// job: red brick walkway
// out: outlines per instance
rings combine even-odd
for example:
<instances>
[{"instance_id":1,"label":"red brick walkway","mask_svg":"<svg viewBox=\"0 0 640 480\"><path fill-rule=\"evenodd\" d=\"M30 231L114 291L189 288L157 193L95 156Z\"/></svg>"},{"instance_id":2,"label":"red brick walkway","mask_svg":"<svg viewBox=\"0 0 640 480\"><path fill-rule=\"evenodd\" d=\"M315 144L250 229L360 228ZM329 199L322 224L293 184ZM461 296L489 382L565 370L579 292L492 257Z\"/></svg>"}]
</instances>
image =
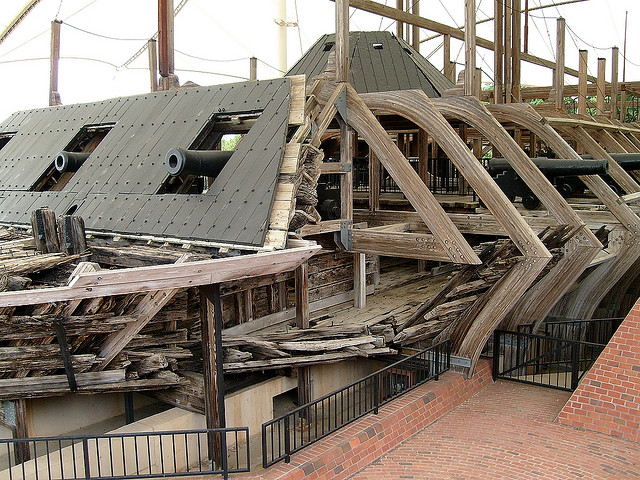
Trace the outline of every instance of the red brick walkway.
<instances>
[{"instance_id":1,"label":"red brick walkway","mask_svg":"<svg viewBox=\"0 0 640 480\"><path fill-rule=\"evenodd\" d=\"M570 393L509 382L501 381L488 387L352 477L353 480L376 479L482 480L525 479L640 479L640 444L592 432L579 430L552 422L569 398Z\"/></svg>"}]
</instances>

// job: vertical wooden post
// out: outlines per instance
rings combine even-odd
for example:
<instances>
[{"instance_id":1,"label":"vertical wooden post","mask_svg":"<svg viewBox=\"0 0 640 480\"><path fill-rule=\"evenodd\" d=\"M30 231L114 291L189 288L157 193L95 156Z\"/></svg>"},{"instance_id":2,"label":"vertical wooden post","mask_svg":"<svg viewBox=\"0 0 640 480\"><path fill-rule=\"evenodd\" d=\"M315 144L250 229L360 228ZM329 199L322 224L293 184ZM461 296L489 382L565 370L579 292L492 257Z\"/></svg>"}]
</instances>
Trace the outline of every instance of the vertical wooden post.
<instances>
[{"instance_id":1,"label":"vertical wooden post","mask_svg":"<svg viewBox=\"0 0 640 480\"><path fill-rule=\"evenodd\" d=\"M513 40L512 31L512 13L509 3L508 5L509 0L502 0L504 11L503 17L504 21L504 53L503 68L504 72L503 76L504 88L504 93L505 103L512 103L512 38Z\"/></svg>"},{"instance_id":2,"label":"vertical wooden post","mask_svg":"<svg viewBox=\"0 0 640 480\"><path fill-rule=\"evenodd\" d=\"M519 103L521 100L521 89L520 91L521 78L521 0L512 0L512 33L513 37L512 46L512 98L514 102Z\"/></svg>"},{"instance_id":3,"label":"vertical wooden post","mask_svg":"<svg viewBox=\"0 0 640 480\"><path fill-rule=\"evenodd\" d=\"M158 72L157 45L157 41L154 39L149 39L147 43L149 64L150 84L150 88L151 92L156 92L158 89L158 80L157 76Z\"/></svg>"},{"instance_id":4,"label":"vertical wooden post","mask_svg":"<svg viewBox=\"0 0 640 480\"><path fill-rule=\"evenodd\" d=\"M87 251L86 237L85 230L85 226L83 218L79 216L71 216L65 215L59 217L57 220L57 227L59 238L58 242L60 251L68 255L81 254Z\"/></svg>"},{"instance_id":5,"label":"vertical wooden post","mask_svg":"<svg viewBox=\"0 0 640 480\"><path fill-rule=\"evenodd\" d=\"M397 37L402 39L404 35L404 23L401 21L396 21L396 35ZM399 10L404 11L404 0L396 0L396 8Z\"/></svg>"},{"instance_id":6,"label":"vertical wooden post","mask_svg":"<svg viewBox=\"0 0 640 480\"><path fill-rule=\"evenodd\" d=\"M255 57L251 57L250 60L250 80L254 80L253 81L257 80L257 58Z\"/></svg>"},{"instance_id":7,"label":"vertical wooden post","mask_svg":"<svg viewBox=\"0 0 640 480\"><path fill-rule=\"evenodd\" d=\"M611 92L611 102L610 106L611 110L611 119L619 119L618 110L618 101L619 87L618 78L619 74L618 70L619 64L619 47L612 47L612 69Z\"/></svg>"},{"instance_id":8,"label":"vertical wooden post","mask_svg":"<svg viewBox=\"0 0 640 480\"><path fill-rule=\"evenodd\" d=\"M556 64L554 72L554 101L556 108L560 109L564 108L564 84L565 62L565 31L566 23L564 18L561 17L557 19L557 31L556 54Z\"/></svg>"},{"instance_id":9,"label":"vertical wooden post","mask_svg":"<svg viewBox=\"0 0 640 480\"><path fill-rule=\"evenodd\" d=\"M528 54L529 32L529 0L524 0L524 33L523 52Z\"/></svg>"},{"instance_id":10,"label":"vertical wooden post","mask_svg":"<svg viewBox=\"0 0 640 480\"><path fill-rule=\"evenodd\" d=\"M379 210L380 206L380 162L372 149L369 149L369 211L374 212Z\"/></svg>"},{"instance_id":11,"label":"vertical wooden post","mask_svg":"<svg viewBox=\"0 0 640 480\"><path fill-rule=\"evenodd\" d=\"M178 77L175 74L174 51L174 17L173 0L158 0L158 54L160 78L159 89L164 90L174 89L179 87Z\"/></svg>"},{"instance_id":12,"label":"vertical wooden post","mask_svg":"<svg viewBox=\"0 0 640 480\"><path fill-rule=\"evenodd\" d=\"M604 115L605 104L606 82L605 78L606 70L606 58L598 58L597 81L597 88L596 111L596 115Z\"/></svg>"},{"instance_id":13,"label":"vertical wooden post","mask_svg":"<svg viewBox=\"0 0 640 480\"><path fill-rule=\"evenodd\" d=\"M474 76L474 80L473 95L479 98L481 97L482 89L482 69L480 68L476 68L476 72Z\"/></svg>"},{"instance_id":14,"label":"vertical wooden post","mask_svg":"<svg viewBox=\"0 0 640 480\"><path fill-rule=\"evenodd\" d=\"M49 105L52 106L61 105L61 101L58 86L59 59L60 57L60 27L62 22L58 20L53 20L51 23L51 40L50 63L50 80Z\"/></svg>"},{"instance_id":15,"label":"vertical wooden post","mask_svg":"<svg viewBox=\"0 0 640 480\"><path fill-rule=\"evenodd\" d=\"M354 306L357 308L366 308L366 257L364 253L354 253Z\"/></svg>"},{"instance_id":16,"label":"vertical wooden post","mask_svg":"<svg viewBox=\"0 0 640 480\"><path fill-rule=\"evenodd\" d=\"M451 76L450 80L455 84L459 83L457 82L456 63L453 61L451 61L450 64L450 70Z\"/></svg>"},{"instance_id":17,"label":"vertical wooden post","mask_svg":"<svg viewBox=\"0 0 640 480\"><path fill-rule=\"evenodd\" d=\"M503 81L503 68L504 52L503 48L504 36L503 28L504 24L504 13L503 0L494 0L494 92L493 103L498 104L503 103L504 88Z\"/></svg>"},{"instance_id":18,"label":"vertical wooden post","mask_svg":"<svg viewBox=\"0 0 640 480\"><path fill-rule=\"evenodd\" d=\"M621 122L626 123L627 113L627 99L626 86L627 85L623 84L621 90L620 115L621 119L620 117Z\"/></svg>"},{"instance_id":19,"label":"vertical wooden post","mask_svg":"<svg viewBox=\"0 0 640 480\"><path fill-rule=\"evenodd\" d=\"M336 0L336 81L341 82L348 83L350 78L349 67L349 0ZM350 169L349 171L341 175L341 218L347 220L351 220L353 216L353 174ZM353 140L352 130L347 123L346 119L338 118L338 122L340 126L340 154L341 162L352 164L353 158Z\"/></svg>"},{"instance_id":20,"label":"vertical wooden post","mask_svg":"<svg viewBox=\"0 0 640 480\"><path fill-rule=\"evenodd\" d=\"M475 0L465 0L465 70L464 95L473 95L474 81L476 66L476 27Z\"/></svg>"},{"instance_id":21,"label":"vertical wooden post","mask_svg":"<svg viewBox=\"0 0 640 480\"><path fill-rule=\"evenodd\" d=\"M206 424L208 429L222 428L226 426L225 417L223 368L222 359L222 315L220 299L220 286L216 285L200 286L200 315L202 334L202 350L204 389L204 397ZM222 436L212 435L209 439L209 455L216 465L221 465L226 459L226 454L222 454L223 443Z\"/></svg>"},{"instance_id":22,"label":"vertical wooden post","mask_svg":"<svg viewBox=\"0 0 640 480\"><path fill-rule=\"evenodd\" d=\"M444 73L445 77L455 83L455 78L453 78L451 71L451 36L446 33L443 37L443 63Z\"/></svg>"},{"instance_id":23,"label":"vertical wooden post","mask_svg":"<svg viewBox=\"0 0 640 480\"><path fill-rule=\"evenodd\" d=\"M308 270L308 263L304 261L295 271L295 281L296 315L296 325L300 328L309 328L310 315L309 304L309 293Z\"/></svg>"},{"instance_id":24,"label":"vertical wooden post","mask_svg":"<svg viewBox=\"0 0 640 480\"><path fill-rule=\"evenodd\" d=\"M420 50L420 28L416 25L412 25L412 45L415 50L419 52ZM419 5L421 0L412 0L412 13L417 16L420 16L420 9Z\"/></svg>"},{"instance_id":25,"label":"vertical wooden post","mask_svg":"<svg viewBox=\"0 0 640 480\"><path fill-rule=\"evenodd\" d=\"M296 315L296 326L301 329L306 329L310 328L309 291L308 268L308 264L305 260L296 270L294 275L295 279ZM310 374L309 367L297 367L298 391L298 404L303 405L307 403L311 400L311 395ZM301 417L306 420L306 412L302 412Z\"/></svg>"},{"instance_id":26,"label":"vertical wooden post","mask_svg":"<svg viewBox=\"0 0 640 480\"><path fill-rule=\"evenodd\" d=\"M587 80L588 58L588 50L579 50L579 66L578 89L578 114L587 114Z\"/></svg>"},{"instance_id":27,"label":"vertical wooden post","mask_svg":"<svg viewBox=\"0 0 640 480\"><path fill-rule=\"evenodd\" d=\"M427 185L429 184L428 179L429 172L428 171L428 144L429 138L428 134L425 130L421 129L418 132L418 171L419 175L423 182Z\"/></svg>"},{"instance_id":28,"label":"vertical wooden post","mask_svg":"<svg viewBox=\"0 0 640 480\"><path fill-rule=\"evenodd\" d=\"M32 234L34 238L34 245L37 251L41 253L55 253L60 252L60 245L56 215L54 211L48 208L41 208L33 211L31 215Z\"/></svg>"},{"instance_id":29,"label":"vertical wooden post","mask_svg":"<svg viewBox=\"0 0 640 480\"><path fill-rule=\"evenodd\" d=\"M15 432L16 438L20 439L29 438L27 410L27 399L19 399L14 401L15 415ZM29 446L27 443L22 443L15 446L15 458L17 463L23 463L30 460L31 456Z\"/></svg>"},{"instance_id":30,"label":"vertical wooden post","mask_svg":"<svg viewBox=\"0 0 640 480\"><path fill-rule=\"evenodd\" d=\"M336 80L339 82L349 82L349 75L349 0L336 0Z\"/></svg>"}]
</instances>

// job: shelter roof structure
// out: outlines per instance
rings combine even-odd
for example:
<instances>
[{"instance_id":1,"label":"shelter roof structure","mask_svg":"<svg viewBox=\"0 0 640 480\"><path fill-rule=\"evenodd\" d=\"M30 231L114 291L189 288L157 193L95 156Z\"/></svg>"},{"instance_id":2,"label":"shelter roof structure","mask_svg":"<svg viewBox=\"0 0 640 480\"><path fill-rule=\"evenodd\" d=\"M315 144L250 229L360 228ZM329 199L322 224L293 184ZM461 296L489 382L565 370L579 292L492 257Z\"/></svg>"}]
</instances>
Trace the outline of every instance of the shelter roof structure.
<instances>
[{"instance_id":1,"label":"shelter roof structure","mask_svg":"<svg viewBox=\"0 0 640 480\"><path fill-rule=\"evenodd\" d=\"M388 32L378 31L374 32L350 32L350 57L351 61L350 72L351 77L350 82L358 93L370 93L402 90L421 89L430 97L440 97L443 91L456 86L442 74L442 73L405 41ZM326 68L330 53L335 50L335 34L329 34L321 37L289 71L287 75L296 75L305 74L310 79L323 72Z\"/></svg>"}]
</instances>

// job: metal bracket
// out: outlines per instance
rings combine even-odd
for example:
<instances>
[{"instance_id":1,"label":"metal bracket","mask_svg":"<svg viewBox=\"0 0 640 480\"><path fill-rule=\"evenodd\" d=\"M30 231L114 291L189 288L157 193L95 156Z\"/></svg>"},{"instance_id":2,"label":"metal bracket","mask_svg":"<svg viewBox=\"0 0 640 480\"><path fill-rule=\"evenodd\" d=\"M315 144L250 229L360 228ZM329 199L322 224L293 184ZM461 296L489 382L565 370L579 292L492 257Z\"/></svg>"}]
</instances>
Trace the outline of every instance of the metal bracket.
<instances>
[{"instance_id":1,"label":"metal bracket","mask_svg":"<svg viewBox=\"0 0 640 480\"><path fill-rule=\"evenodd\" d=\"M340 116L345 123L349 122L347 121L347 98L346 89L344 86L342 90L334 102L334 104Z\"/></svg>"},{"instance_id":2,"label":"metal bracket","mask_svg":"<svg viewBox=\"0 0 640 480\"><path fill-rule=\"evenodd\" d=\"M44 222L43 218L42 211L41 209L36 209L35 212L36 225L37 231L36 233L39 240L43 240L45 239L44 228Z\"/></svg>"},{"instance_id":3,"label":"metal bracket","mask_svg":"<svg viewBox=\"0 0 640 480\"><path fill-rule=\"evenodd\" d=\"M63 216L63 234L65 245L66 250L70 252L73 250L73 244L72 225L71 216ZM72 253L78 253L77 251Z\"/></svg>"},{"instance_id":4,"label":"metal bracket","mask_svg":"<svg viewBox=\"0 0 640 480\"><path fill-rule=\"evenodd\" d=\"M340 233L336 232L335 237L337 243L345 250L350 251L352 244L352 231L353 221L349 220L345 220L340 222Z\"/></svg>"},{"instance_id":5,"label":"metal bracket","mask_svg":"<svg viewBox=\"0 0 640 480\"><path fill-rule=\"evenodd\" d=\"M467 368L471 368L471 359L466 357L462 357L450 355L450 361L451 365Z\"/></svg>"},{"instance_id":6,"label":"metal bracket","mask_svg":"<svg viewBox=\"0 0 640 480\"><path fill-rule=\"evenodd\" d=\"M310 134L311 137L313 137L318 129L318 127L316 123L314 121L311 125Z\"/></svg>"},{"instance_id":7,"label":"metal bracket","mask_svg":"<svg viewBox=\"0 0 640 480\"><path fill-rule=\"evenodd\" d=\"M74 372L70 353L64 328L60 319L56 319L53 323L63 360L63 362L69 385L71 391L74 392L78 390L78 388Z\"/></svg>"},{"instance_id":8,"label":"metal bracket","mask_svg":"<svg viewBox=\"0 0 640 480\"><path fill-rule=\"evenodd\" d=\"M352 170L352 164L350 163L342 163L341 166L341 171L345 173L351 172Z\"/></svg>"}]
</instances>

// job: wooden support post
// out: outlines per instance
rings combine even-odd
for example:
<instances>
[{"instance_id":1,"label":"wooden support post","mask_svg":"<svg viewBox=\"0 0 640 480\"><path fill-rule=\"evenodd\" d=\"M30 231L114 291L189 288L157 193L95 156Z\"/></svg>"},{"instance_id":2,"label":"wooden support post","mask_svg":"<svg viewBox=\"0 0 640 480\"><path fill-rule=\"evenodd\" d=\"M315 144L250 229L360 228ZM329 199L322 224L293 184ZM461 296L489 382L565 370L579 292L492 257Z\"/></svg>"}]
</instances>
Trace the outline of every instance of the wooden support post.
<instances>
[{"instance_id":1,"label":"wooden support post","mask_svg":"<svg viewBox=\"0 0 640 480\"><path fill-rule=\"evenodd\" d=\"M58 218L58 228L60 251L68 255L83 254L87 249L85 230L85 226L83 218L79 216L71 216L65 215Z\"/></svg>"},{"instance_id":2,"label":"wooden support post","mask_svg":"<svg viewBox=\"0 0 640 480\"><path fill-rule=\"evenodd\" d=\"M366 308L366 257L364 253L354 253L354 306L357 308Z\"/></svg>"},{"instance_id":3,"label":"wooden support post","mask_svg":"<svg viewBox=\"0 0 640 480\"><path fill-rule=\"evenodd\" d=\"M598 58L597 83L596 115L603 115L605 110L605 104L606 82L605 78L606 68L606 58Z\"/></svg>"},{"instance_id":4,"label":"wooden support post","mask_svg":"<svg viewBox=\"0 0 640 480\"><path fill-rule=\"evenodd\" d=\"M480 96L482 92L482 69L480 68L476 68L476 71L474 77L474 83L473 94L476 98L480 98Z\"/></svg>"},{"instance_id":5,"label":"wooden support post","mask_svg":"<svg viewBox=\"0 0 640 480\"><path fill-rule=\"evenodd\" d=\"M404 23L400 20L396 21L396 35L397 37L402 39L404 35ZM404 0L396 0L396 8L401 11L404 11Z\"/></svg>"},{"instance_id":6,"label":"wooden support post","mask_svg":"<svg viewBox=\"0 0 640 480\"><path fill-rule=\"evenodd\" d=\"M503 70L504 50L504 33L503 29L504 25L504 13L503 0L494 0L494 43L495 47L494 52L494 91L493 104L503 103L504 89L503 80L504 68Z\"/></svg>"},{"instance_id":7,"label":"wooden support post","mask_svg":"<svg viewBox=\"0 0 640 480\"><path fill-rule=\"evenodd\" d=\"M36 250L41 253L55 253L60 252L60 246L55 212L48 208L33 210L31 217L32 233L34 238L34 242Z\"/></svg>"},{"instance_id":8,"label":"wooden support post","mask_svg":"<svg viewBox=\"0 0 640 480\"><path fill-rule=\"evenodd\" d=\"M456 70L457 70L455 61L451 61L450 64L451 81L455 84L457 84L457 74Z\"/></svg>"},{"instance_id":9,"label":"wooden support post","mask_svg":"<svg viewBox=\"0 0 640 480\"><path fill-rule=\"evenodd\" d=\"M428 164L429 156L428 147L429 137L427 132L422 129L418 130L418 172L420 177L427 186L429 183L428 179L429 173L429 169Z\"/></svg>"},{"instance_id":10,"label":"wooden support post","mask_svg":"<svg viewBox=\"0 0 640 480\"><path fill-rule=\"evenodd\" d=\"M626 123L627 115L627 96L626 87L624 84L621 89L621 93L620 110L621 108L620 117L620 121L624 123Z\"/></svg>"},{"instance_id":11,"label":"wooden support post","mask_svg":"<svg viewBox=\"0 0 640 480\"><path fill-rule=\"evenodd\" d=\"M578 90L578 114L587 114L587 81L588 59L588 50L579 50L579 67Z\"/></svg>"},{"instance_id":12,"label":"wooden support post","mask_svg":"<svg viewBox=\"0 0 640 480\"><path fill-rule=\"evenodd\" d=\"M248 60L250 60L250 73L249 78L254 81L257 80L257 59L256 57L252 57Z\"/></svg>"},{"instance_id":13,"label":"wooden support post","mask_svg":"<svg viewBox=\"0 0 640 480\"><path fill-rule=\"evenodd\" d=\"M412 45L415 50L419 52L420 50L420 27L414 24L412 27ZM419 9L420 0L411 0L412 4L412 13L417 16L421 15L420 14Z\"/></svg>"},{"instance_id":14,"label":"wooden support post","mask_svg":"<svg viewBox=\"0 0 640 480\"><path fill-rule=\"evenodd\" d=\"M612 69L611 92L611 100L610 104L611 112L611 118L615 120L619 119L618 108L618 101L619 87L618 78L619 56L619 47L612 47Z\"/></svg>"},{"instance_id":15,"label":"wooden support post","mask_svg":"<svg viewBox=\"0 0 640 480\"><path fill-rule=\"evenodd\" d=\"M451 69L451 36L446 33L443 37L443 65L444 73L445 77L455 83L455 79L452 74Z\"/></svg>"},{"instance_id":16,"label":"wooden support post","mask_svg":"<svg viewBox=\"0 0 640 480\"><path fill-rule=\"evenodd\" d=\"M464 95L473 95L474 81L476 70L476 7L475 9L476 4L475 0L465 0L465 70Z\"/></svg>"},{"instance_id":17,"label":"wooden support post","mask_svg":"<svg viewBox=\"0 0 640 480\"><path fill-rule=\"evenodd\" d=\"M561 17L557 19L557 30L556 53L556 66L554 72L554 101L556 108L563 109L564 107L564 85L565 63L565 37L566 23L564 18Z\"/></svg>"},{"instance_id":18,"label":"wooden support post","mask_svg":"<svg viewBox=\"0 0 640 480\"><path fill-rule=\"evenodd\" d=\"M158 37L159 43L158 47L159 69L161 78L159 88L161 90L168 90L178 88L179 86L178 78L175 74L174 49L174 0L158 0Z\"/></svg>"},{"instance_id":19,"label":"wooden support post","mask_svg":"<svg viewBox=\"0 0 640 480\"><path fill-rule=\"evenodd\" d=\"M51 40L50 63L50 78L49 105L52 106L61 105L61 100L58 88L58 79L60 50L60 27L62 22L58 20L51 21Z\"/></svg>"},{"instance_id":20,"label":"wooden support post","mask_svg":"<svg viewBox=\"0 0 640 480\"><path fill-rule=\"evenodd\" d=\"M150 86L151 92L156 92L158 89L158 70L157 47L157 41L154 39L149 39L147 43L148 54L149 64Z\"/></svg>"},{"instance_id":21,"label":"wooden support post","mask_svg":"<svg viewBox=\"0 0 640 480\"><path fill-rule=\"evenodd\" d=\"M512 0L512 34L513 38L512 43L512 100L517 103L521 102L521 90L520 92L521 77L521 0Z\"/></svg>"},{"instance_id":22,"label":"wooden support post","mask_svg":"<svg viewBox=\"0 0 640 480\"><path fill-rule=\"evenodd\" d=\"M308 263L304 261L295 271L295 281L296 315L296 325L300 328L309 328L310 315L309 304L309 292L308 269Z\"/></svg>"},{"instance_id":23,"label":"wooden support post","mask_svg":"<svg viewBox=\"0 0 640 480\"><path fill-rule=\"evenodd\" d=\"M504 86L504 93L505 103L512 103L512 71L511 67L512 57L512 12L508 4L508 0L502 0L503 7L504 11L503 15L504 25L504 53L503 68L504 72L503 76Z\"/></svg>"},{"instance_id":24,"label":"wooden support post","mask_svg":"<svg viewBox=\"0 0 640 480\"><path fill-rule=\"evenodd\" d=\"M370 147L369 152L369 211L376 212L380 207L380 162L372 149Z\"/></svg>"},{"instance_id":25,"label":"wooden support post","mask_svg":"<svg viewBox=\"0 0 640 480\"><path fill-rule=\"evenodd\" d=\"M14 401L15 419L15 438L20 439L29 438L27 408L27 399L19 399ZM31 459L31 455L28 443L22 443L15 446L15 459L16 463L23 463Z\"/></svg>"},{"instance_id":26,"label":"wooden support post","mask_svg":"<svg viewBox=\"0 0 640 480\"><path fill-rule=\"evenodd\" d=\"M524 0L524 34L523 51L525 54L529 51L528 47L529 41L529 0Z\"/></svg>"},{"instance_id":27,"label":"wooden support post","mask_svg":"<svg viewBox=\"0 0 640 480\"><path fill-rule=\"evenodd\" d=\"M223 326L219 284L198 287L201 293L200 302L201 310L202 348L205 411L207 429L226 428L226 420L224 398L224 384L222 350L222 330ZM212 435L209 439L209 453L212 460L219 466L226 464L226 435Z\"/></svg>"},{"instance_id":28,"label":"wooden support post","mask_svg":"<svg viewBox=\"0 0 640 480\"><path fill-rule=\"evenodd\" d=\"M294 274L295 280L296 314L295 320L297 328L304 329L310 328L309 288L308 271L308 262L304 262L296 269ZM311 395L310 374L309 367L297 367L298 391L298 405L303 405L307 403L311 400ZM301 412L301 418L307 420L306 412Z\"/></svg>"}]
</instances>

